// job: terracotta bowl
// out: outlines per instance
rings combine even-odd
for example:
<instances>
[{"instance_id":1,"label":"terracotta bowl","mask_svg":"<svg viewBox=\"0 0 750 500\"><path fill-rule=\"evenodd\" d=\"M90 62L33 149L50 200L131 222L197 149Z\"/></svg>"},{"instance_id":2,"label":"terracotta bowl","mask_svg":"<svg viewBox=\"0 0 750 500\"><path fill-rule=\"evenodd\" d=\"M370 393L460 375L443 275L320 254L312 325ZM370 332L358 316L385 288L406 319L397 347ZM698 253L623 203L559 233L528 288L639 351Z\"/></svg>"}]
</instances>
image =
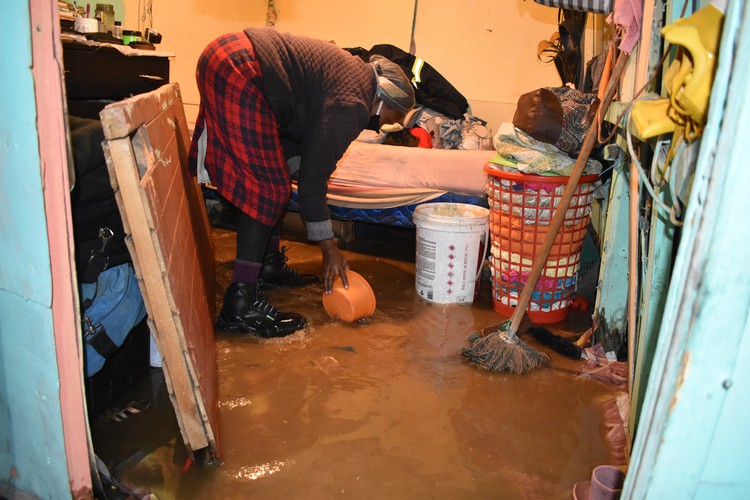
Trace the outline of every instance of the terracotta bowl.
<instances>
[{"instance_id":1,"label":"terracotta bowl","mask_svg":"<svg viewBox=\"0 0 750 500\"><path fill-rule=\"evenodd\" d=\"M340 276L334 277L332 292L331 294L324 293L322 299L324 308L331 318L335 319L339 319L346 322L353 322L370 316L375 311L376 305L376 300L372 289L367 281L359 274L348 269L347 276L349 286L348 290L344 288Z\"/></svg>"}]
</instances>

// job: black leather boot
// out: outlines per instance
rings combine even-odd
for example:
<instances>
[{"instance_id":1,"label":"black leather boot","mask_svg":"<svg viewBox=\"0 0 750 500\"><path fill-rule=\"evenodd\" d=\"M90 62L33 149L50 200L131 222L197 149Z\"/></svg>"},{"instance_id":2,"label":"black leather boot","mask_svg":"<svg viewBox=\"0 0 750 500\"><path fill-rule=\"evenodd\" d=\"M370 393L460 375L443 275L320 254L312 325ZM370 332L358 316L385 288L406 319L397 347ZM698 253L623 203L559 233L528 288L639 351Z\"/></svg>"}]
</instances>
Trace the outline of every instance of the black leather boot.
<instances>
[{"instance_id":1,"label":"black leather boot","mask_svg":"<svg viewBox=\"0 0 750 500\"><path fill-rule=\"evenodd\" d=\"M264 338L282 337L289 335L305 327L307 320L299 314L281 312L268 303L259 283L254 284L244 283L231 283L226 292L222 308L217 319L216 329L237 333L252 333Z\"/></svg>"},{"instance_id":2,"label":"black leather boot","mask_svg":"<svg viewBox=\"0 0 750 500\"><path fill-rule=\"evenodd\" d=\"M301 274L287 266L288 257L285 255L286 251L286 247L281 247L282 250L268 253L264 256L260 273L260 278L263 282L263 286L274 287L291 287L304 286L315 283L319 281L318 277L313 274Z\"/></svg>"}]
</instances>

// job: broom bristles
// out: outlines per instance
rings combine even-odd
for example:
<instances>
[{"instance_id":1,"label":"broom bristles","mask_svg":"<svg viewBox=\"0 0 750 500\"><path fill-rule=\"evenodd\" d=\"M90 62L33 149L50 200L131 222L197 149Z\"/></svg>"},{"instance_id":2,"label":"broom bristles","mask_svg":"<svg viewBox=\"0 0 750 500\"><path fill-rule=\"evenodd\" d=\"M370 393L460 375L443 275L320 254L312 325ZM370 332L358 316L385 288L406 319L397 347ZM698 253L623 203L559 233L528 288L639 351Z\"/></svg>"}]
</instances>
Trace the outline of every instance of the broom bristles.
<instances>
[{"instance_id":1,"label":"broom bristles","mask_svg":"<svg viewBox=\"0 0 750 500\"><path fill-rule=\"evenodd\" d=\"M471 347L465 348L462 354L466 359L485 369L493 371L504 371L518 373L526 372L548 363L549 359L547 355L532 348L516 337L509 337L506 333L498 331L472 341Z\"/></svg>"}]
</instances>

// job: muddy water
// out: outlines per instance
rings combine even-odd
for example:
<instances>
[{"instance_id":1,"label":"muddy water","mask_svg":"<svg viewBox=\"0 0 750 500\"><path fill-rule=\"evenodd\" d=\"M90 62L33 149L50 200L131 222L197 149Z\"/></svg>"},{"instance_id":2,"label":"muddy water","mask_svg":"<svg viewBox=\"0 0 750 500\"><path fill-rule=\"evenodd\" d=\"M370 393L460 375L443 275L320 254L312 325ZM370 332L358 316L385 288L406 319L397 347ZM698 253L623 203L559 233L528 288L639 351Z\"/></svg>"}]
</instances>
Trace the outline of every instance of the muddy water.
<instances>
[{"instance_id":1,"label":"muddy water","mask_svg":"<svg viewBox=\"0 0 750 500\"><path fill-rule=\"evenodd\" d=\"M204 468L193 467L185 474L158 473L151 486L160 498L425 498L570 498L574 483L589 478L592 467L612 461L603 437L600 403L614 393L608 385L572 376L575 363L552 355L552 366L521 375L491 373L466 364L459 356L471 332L503 320L492 309L488 283L484 283L478 300L472 305L434 305L419 298L414 291L414 263L348 252L352 267L370 281L378 301L376 313L364 323L347 324L329 319L321 305L322 286L268 292L270 301L280 309L301 312L310 320L307 329L284 339L264 341L222 333L217 334L221 419L220 439L222 465ZM234 234L216 231L218 294L230 283ZM320 256L316 246L286 241L293 268L320 275Z\"/></svg>"}]
</instances>

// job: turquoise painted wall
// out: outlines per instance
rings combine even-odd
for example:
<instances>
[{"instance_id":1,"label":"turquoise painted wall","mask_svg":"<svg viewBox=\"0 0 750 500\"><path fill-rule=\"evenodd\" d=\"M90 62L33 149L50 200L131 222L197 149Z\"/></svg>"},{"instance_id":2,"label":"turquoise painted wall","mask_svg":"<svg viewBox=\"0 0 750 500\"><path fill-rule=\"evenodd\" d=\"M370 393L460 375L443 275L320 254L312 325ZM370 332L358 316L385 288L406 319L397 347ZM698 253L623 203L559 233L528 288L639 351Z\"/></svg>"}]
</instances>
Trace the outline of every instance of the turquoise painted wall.
<instances>
[{"instance_id":1,"label":"turquoise painted wall","mask_svg":"<svg viewBox=\"0 0 750 500\"><path fill-rule=\"evenodd\" d=\"M0 17L0 30L12 43L14 49L0 51L0 75L4 97L0 111L0 247L0 493L9 486L41 498L64 498L70 495L62 428L58 375L53 333L51 303L51 277L36 123L36 110L32 72L31 37L28 2L10 2L5 4L4 15Z\"/></svg>"},{"instance_id":2,"label":"turquoise painted wall","mask_svg":"<svg viewBox=\"0 0 750 500\"><path fill-rule=\"evenodd\" d=\"M750 262L747 251L750 241L745 219L750 211L750 198L747 194L750 177L747 161L750 138L750 34L750 4L744 0L730 0L723 30L723 38L711 96L708 123L704 131L665 309L623 495L623 499L745 499L750 497L750 427Z\"/></svg>"}]
</instances>

